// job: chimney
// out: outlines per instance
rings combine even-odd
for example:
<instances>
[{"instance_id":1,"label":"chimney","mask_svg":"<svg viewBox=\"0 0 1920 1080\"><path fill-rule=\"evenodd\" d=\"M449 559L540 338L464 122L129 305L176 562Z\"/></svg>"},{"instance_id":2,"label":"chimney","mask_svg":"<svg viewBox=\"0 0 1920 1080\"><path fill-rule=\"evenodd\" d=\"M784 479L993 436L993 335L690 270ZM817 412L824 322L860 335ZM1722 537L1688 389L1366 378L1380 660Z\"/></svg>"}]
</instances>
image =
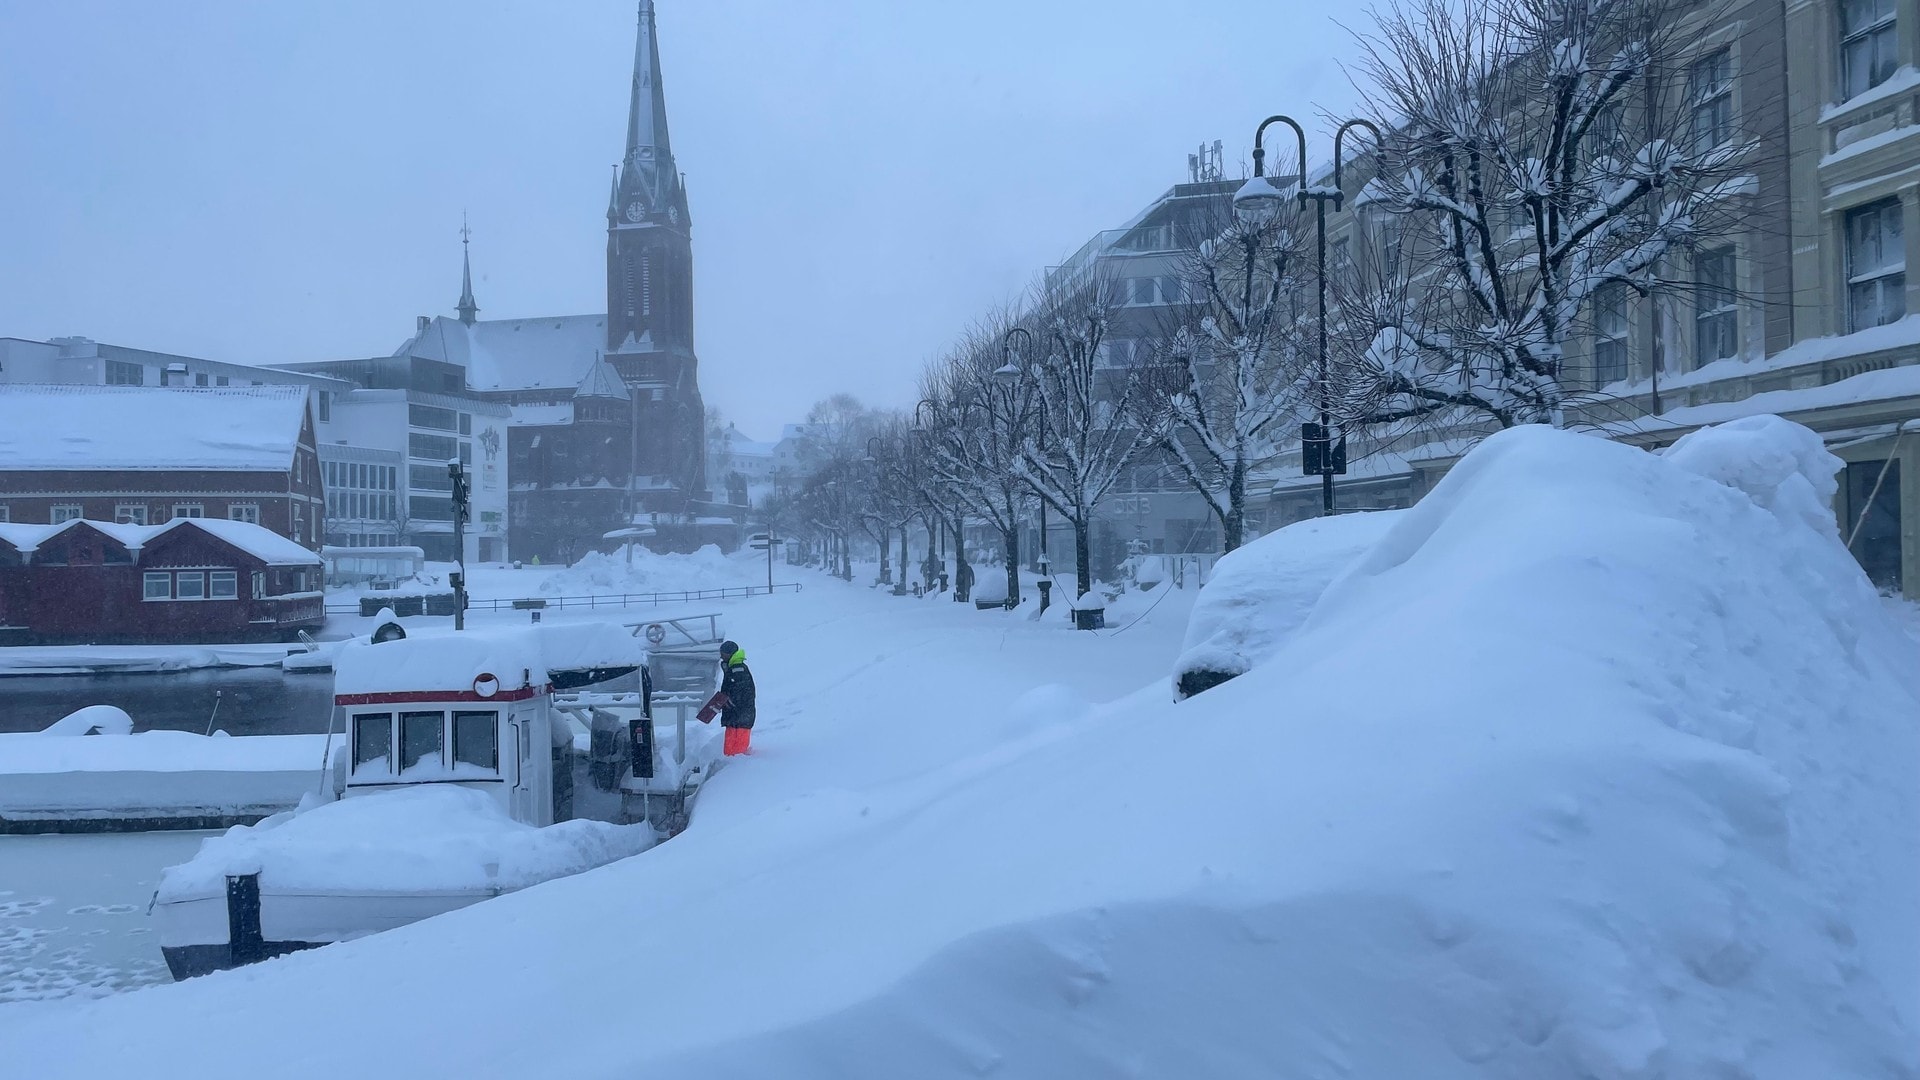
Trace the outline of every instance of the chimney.
<instances>
[{"instance_id":1,"label":"chimney","mask_svg":"<svg viewBox=\"0 0 1920 1080\"><path fill-rule=\"evenodd\" d=\"M428 329L431 322L431 317L424 315L417 315L417 321L416 334L424 334Z\"/></svg>"}]
</instances>

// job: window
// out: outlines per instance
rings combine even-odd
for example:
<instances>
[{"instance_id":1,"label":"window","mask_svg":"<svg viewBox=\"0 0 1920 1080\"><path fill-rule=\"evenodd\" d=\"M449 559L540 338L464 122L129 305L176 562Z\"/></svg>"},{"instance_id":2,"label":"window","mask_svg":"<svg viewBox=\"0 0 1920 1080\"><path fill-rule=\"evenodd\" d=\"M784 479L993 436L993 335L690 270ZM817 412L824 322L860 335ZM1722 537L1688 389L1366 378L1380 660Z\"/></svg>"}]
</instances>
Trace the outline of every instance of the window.
<instances>
[{"instance_id":1,"label":"window","mask_svg":"<svg viewBox=\"0 0 1920 1080\"><path fill-rule=\"evenodd\" d=\"M226 376L217 376L215 380L216 386L224 387L230 385L230 379Z\"/></svg>"},{"instance_id":2,"label":"window","mask_svg":"<svg viewBox=\"0 0 1920 1080\"><path fill-rule=\"evenodd\" d=\"M144 385L144 369L140 364L109 360L106 362L106 381L108 385Z\"/></svg>"},{"instance_id":3,"label":"window","mask_svg":"<svg viewBox=\"0 0 1920 1080\"><path fill-rule=\"evenodd\" d=\"M183 571L175 573L176 598L180 600L201 600L206 598L206 573L199 571Z\"/></svg>"},{"instance_id":4,"label":"window","mask_svg":"<svg viewBox=\"0 0 1920 1080\"><path fill-rule=\"evenodd\" d=\"M1848 285L1849 330L1857 331L1893 322L1904 315L1904 273L1903 208L1897 197L1849 211L1845 217Z\"/></svg>"},{"instance_id":5,"label":"window","mask_svg":"<svg viewBox=\"0 0 1920 1080\"><path fill-rule=\"evenodd\" d=\"M258 503L236 503L230 505L228 515L230 520L240 521L258 525L260 519Z\"/></svg>"},{"instance_id":6,"label":"window","mask_svg":"<svg viewBox=\"0 0 1920 1080\"><path fill-rule=\"evenodd\" d=\"M116 503L114 517L115 522L142 525L148 524L148 508L146 504L140 503Z\"/></svg>"},{"instance_id":7,"label":"window","mask_svg":"<svg viewBox=\"0 0 1920 1080\"><path fill-rule=\"evenodd\" d=\"M1735 259L1733 247L1723 247L1700 251L1695 257L1695 366L1735 355L1737 348L1737 308L1735 302Z\"/></svg>"},{"instance_id":8,"label":"window","mask_svg":"<svg viewBox=\"0 0 1920 1080\"><path fill-rule=\"evenodd\" d=\"M409 407L409 422L412 427L448 431L456 431L458 427L457 413L451 409L412 403Z\"/></svg>"},{"instance_id":9,"label":"window","mask_svg":"<svg viewBox=\"0 0 1920 1080\"><path fill-rule=\"evenodd\" d=\"M266 597L266 574L261 571L253 571L250 576L250 598L259 599Z\"/></svg>"},{"instance_id":10,"label":"window","mask_svg":"<svg viewBox=\"0 0 1920 1080\"><path fill-rule=\"evenodd\" d=\"M58 504L52 507L51 516L51 523L56 524L71 520L80 519L83 515L83 508L77 504Z\"/></svg>"},{"instance_id":11,"label":"window","mask_svg":"<svg viewBox=\"0 0 1920 1080\"><path fill-rule=\"evenodd\" d=\"M1852 552L1873 584L1883 590L1898 591L1901 587L1901 481L1899 460L1882 459L1847 463L1844 472L1843 494L1845 511L1841 524L1842 536L1851 536Z\"/></svg>"},{"instance_id":12,"label":"window","mask_svg":"<svg viewBox=\"0 0 1920 1080\"><path fill-rule=\"evenodd\" d=\"M644 315L651 315L651 289L650 254L642 253L640 257L640 313Z\"/></svg>"},{"instance_id":13,"label":"window","mask_svg":"<svg viewBox=\"0 0 1920 1080\"><path fill-rule=\"evenodd\" d=\"M1896 68L1898 43L1894 0L1839 0L1841 99L1850 99L1887 80Z\"/></svg>"},{"instance_id":14,"label":"window","mask_svg":"<svg viewBox=\"0 0 1920 1080\"><path fill-rule=\"evenodd\" d=\"M358 714L354 719L354 773L389 773L392 745L392 713L387 713Z\"/></svg>"},{"instance_id":15,"label":"window","mask_svg":"<svg viewBox=\"0 0 1920 1080\"><path fill-rule=\"evenodd\" d=\"M172 598L171 589L171 574L164 572L144 572L143 577L143 600L148 601L168 600Z\"/></svg>"},{"instance_id":16,"label":"window","mask_svg":"<svg viewBox=\"0 0 1920 1080\"><path fill-rule=\"evenodd\" d=\"M6 523L10 521L10 510L7 504L0 504L0 523Z\"/></svg>"},{"instance_id":17,"label":"window","mask_svg":"<svg viewBox=\"0 0 1920 1080\"><path fill-rule=\"evenodd\" d=\"M471 435L471 414L461 413L459 416L459 423L458 430L461 435Z\"/></svg>"},{"instance_id":18,"label":"window","mask_svg":"<svg viewBox=\"0 0 1920 1080\"><path fill-rule=\"evenodd\" d=\"M409 437L409 454L414 458L442 462L455 458L458 452L458 440L452 437L411 433Z\"/></svg>"},{"instance_id":19,"label":"window","mask_svg":"<svg viewBox=\"0 0 1920 1080\"><path fill-rule=\"evenodd\" d=\"M1597 291L1594 300L1595 339L1593 362L1593 379L1595 388L1626 379L1628 375L1628 346L1629 330L1626 289L1618 284L1610 284Z\"/></svg>"},{"instance_id":20,"label":"window","mask_svg":"<svg viewBox=\"0 0 1920 1080\"><path fill-rule=\"evenodd\" d=\"M198 372L195 376L195 386L204 387L208 385L209 381L207 374Z\"/></svg>"},{"instance_id":21,"label":"window","mask_svg":"<svg viewBox=\"0 0 1920 1080\"><path fill-rule=\"evenodd\" d=\"M401 736L400 773L404 774L423 764L431 768L441 767L442 731L444 714L437 711L427 712L404 712L400 714Z\"/></svg>"},{"instance_id":22,"label":"window","mask_svg":"<svg viewBox=\"0 0 1920 1080\"><path fill-rule=\"evenodd\" d=\"M209 598L217 600L229 600L237 598L237 570L216 570L209 573Z\"/></svg>"},{"instance_id":23,"label":"window","mask_svg":"<svg viewBox=\"0 0 1920 1080\"><path fill-rule=\"evenodd\" d=\"M409 468L410 487L415 490L444 491L451 491L451 478L444 466L432 466L414 465Z\"/></svg>"},{"instance_id":24,"label":"window","mask_svg":"<svg viewBox=\"0 0 1920 1080\"><path fill-rule=\"evenodd\" d=\"M1689 98L1691 110L1691 136L1694 150L1704 150L1720 146L1730 141L1732 134L1732 94L1730 50L1723 48L1694 61L1689 72Z\"/></svg>"},{"instance_id":25,"label":"window","mask_svg":"<svg viewBox=\"0 0 1920 1080\"><path fill-rule=\"evenodd\" d=\"M172 518L204 518L204 505L200 503L175 503L172 507Z\"/></svg>"},{"instance_id":26,"label":"window","mask_svg":"<svg viewBox=\"0 0 1920 1080\"><path fill-rule=\"evenodd\" d=\"M331 414L331 392L321 391L317 395L317 405L318 419L322 422L330 422Z\"/></svg>"},{"instance_id":27,"label":"window","mask_svg":"<svg viewBox=\"0 0 1920 1080\"><path fill-rule=\"evenodd\" d=\"M455 711L453 715L453 757L455 765L469 765L490 771L498 771L497 713L490 711Z\"/></svg>"}]
</instances>

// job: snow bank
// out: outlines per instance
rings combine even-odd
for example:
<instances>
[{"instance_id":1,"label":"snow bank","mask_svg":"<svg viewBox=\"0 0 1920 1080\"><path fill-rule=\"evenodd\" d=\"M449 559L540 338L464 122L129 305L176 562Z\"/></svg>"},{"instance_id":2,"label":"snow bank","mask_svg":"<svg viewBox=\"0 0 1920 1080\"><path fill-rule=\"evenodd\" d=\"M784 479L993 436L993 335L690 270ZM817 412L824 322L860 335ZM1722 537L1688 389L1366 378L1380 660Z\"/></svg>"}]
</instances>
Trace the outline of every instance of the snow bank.
<instances>
[{"instance_id":1,"label":"snow bank","mask_svg":"<svg viewBox=\"0 0 1920 1080\"><path fill-rule=\"evenodd\" d=\"M724 555L716 546L708 545L691 554L658 554L636 547L629 567L624 550L610 555L593 551L566 569L550 575L538 585L541 596L564 596L693 591L733 588L764 581L765 567L764 557L742 560Z\"/></svg>"},{"instance_id":2,"label":"snow bank","mask_svg":"<svg viewBox=\"0 0 1920 1080\"><path fill-rule=\"evenodd\" d=\"M370 795L352 796L298 813L286 813L206 839L192 859L164 872L158 896L163 903L224 891L226 875L260 872L262 889L282 892L311 889L425 891L513 890L590 869L643 851L656 841L648 825L619 826L595 821L571 821L541 828L515 821L486 793L450 784L405 787Z\"/></svg>"},{"instance_id":3,"label":"snow bank","mask_svg":"<svg viewBox=\"0 0 1920 1080\"><path fill-rule=\"evenodd\" d=\"M152 731L133 734L103 734L89 737L49 738L48 733L0 734L0 817L19 819L41 818L192 817L204 815L274 813L297 804L303 793L317 788L325 735L210 737L179 731Z\"/></svg>"},{"instance_id":4,"label":"snow bank","mask_svg":"<svg viewBox=\"0 0 1920 1080\"><path fill-rule=\"evenodd\" d=\"M653 853L354 943L165 988L0 1021L7 1068L42 1078L125 1075L190 1060L198 1076L481 1075L1354 1077L1393 1080L1912 1077L1920 1073L1920 874L1914 776L1920 687L1912 650L1832 531L1789 510L1819 470L1797 467L1749 495L1671 457L1541 427L1490 437L1334 582L1270 660L1188 702L1169 703L1157 684L1105 708L1054 691L1021 699L1018 722L975 706L963 687L926 691L914 723L887 724L872 700L940 638L851 643L850 623L811 632L847 660L818 683L852 683L862 769L818 772L800 793L756 804L749 797L806 729L767 701L765 749L716 773L692 830ZM424 1039L510 1012L514 1039ZM1743 457L1719 439L1773 440L1749 430L1706 435L1689 455ZM990 744L940 741L981 727L1005 734ZM1075 634L1058 651L1127 643ZM925 746L965 748L928 771ZM994 633L1032 644L1025 627L994 621Z\"/></svg>"},{"instance_id":5,"label":"snow bank","mask_svg":"<svg viewBox=\"0 0 1920 1080\"><path fill-rule=\"evenodd\" d=\"M1222 557L1195 603L1179 658L1174 665L1175 698L1180 701L1250 669L1270 657L1305 620L1327 585L1379 539L1398 519L1401 511L1377 511L1311 519L1295 523L1249 543Z\"/></svg>"}]
</instances>

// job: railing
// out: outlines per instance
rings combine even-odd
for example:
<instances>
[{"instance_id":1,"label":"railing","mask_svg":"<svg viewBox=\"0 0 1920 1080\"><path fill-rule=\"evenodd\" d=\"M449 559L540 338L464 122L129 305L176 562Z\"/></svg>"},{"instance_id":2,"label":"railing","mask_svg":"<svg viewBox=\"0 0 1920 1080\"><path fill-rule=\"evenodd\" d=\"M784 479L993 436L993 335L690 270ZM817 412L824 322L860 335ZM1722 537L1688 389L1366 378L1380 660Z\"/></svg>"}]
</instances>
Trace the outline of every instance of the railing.
<instances>
[{"instance_id":1,"label":"railing","mask_svg":"<svg viewBox=\"0 0 1920 1080\"><path fill-rule=\"evenodd\" d=\"M717 589L569 596L548 596L522 599L544 600L546 610L572 608L620 608L711 600L739 599L779 592L801 592L801 583L781 583L770 586L764 585L739 586ZM469 598L468 611L496 611L513 609L517 599L477 599ZM350 604L332 604L325 607L326 614L359 615L360 607L358 600Z\"/></svg>"}]
</instances>

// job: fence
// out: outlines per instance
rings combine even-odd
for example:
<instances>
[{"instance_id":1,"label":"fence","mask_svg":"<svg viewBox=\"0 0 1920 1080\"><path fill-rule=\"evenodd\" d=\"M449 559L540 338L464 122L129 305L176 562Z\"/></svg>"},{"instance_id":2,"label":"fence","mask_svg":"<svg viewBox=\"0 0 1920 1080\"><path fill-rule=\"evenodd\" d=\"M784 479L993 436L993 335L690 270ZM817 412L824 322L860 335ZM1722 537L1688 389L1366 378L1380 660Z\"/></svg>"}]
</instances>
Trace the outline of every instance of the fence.
<instances>
[{"instance_id":1,"label":"fence","mask_svg":"<svg viewBox=\"0 0 1920 1080\"><path fill-rule=\"evenodd\" d=\"M574 608L605 608L609 609L711 600L739 599L776 592L800 592L802 587L801 583L781 583L770 586L764 585L739 586L716 589L676 591L630 594L607 594L576 596L550 596L516 599L468 599L468 611L488 611L511 610L518 604L529 606L528 600L543 601L546 610ZM328 605L325 610L329 614L358 615L361 611L360 601Z\"/></svg>"}]
</instances>

